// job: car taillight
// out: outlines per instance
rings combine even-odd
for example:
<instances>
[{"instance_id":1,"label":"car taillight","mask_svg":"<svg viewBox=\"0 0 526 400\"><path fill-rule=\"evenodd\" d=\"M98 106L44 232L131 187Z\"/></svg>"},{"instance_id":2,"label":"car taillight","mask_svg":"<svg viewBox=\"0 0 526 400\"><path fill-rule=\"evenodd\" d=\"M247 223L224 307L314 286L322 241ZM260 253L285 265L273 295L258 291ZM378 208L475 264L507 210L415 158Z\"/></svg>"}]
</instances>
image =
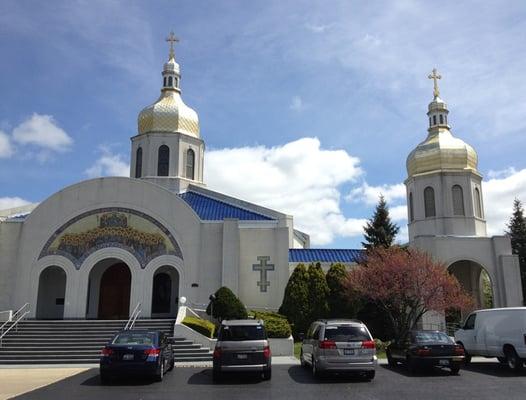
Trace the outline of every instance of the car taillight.
<instances>
[{"instance_id":1,"label":"car taillight","mask_svg":"<svg viewBox=\"0 0 526 400\"><path fill-rule=\"evenodd\" d=\"M465 355L465 352L463 346L459 345L456 345L454 351L455 354L458 355Z\"/></svg>"},{"instance_id":2,"label":"car taillight","mask_svg":"<svg viewBox=\"0 0 526 400\"><path fill-rule=\"evenodd\" d=\"M361 348L366 349L375 349L375 342L371 340L367 341L362 341L362 344Z\"/></svg>"},{"instance_id":3,"label":"car taillight","mask_svg":"<svg viewBox=\"0 0 526 400\"><path fill-rule=\"evenodd\" d=\"M416 354L419 356L426 356L430 354L431 352L431 350L427 348L420 348L416 350Z\"/></svg>"},{"instance_id":4,"label":"car taillight","mask_svg":"<svg viewBox=\"0 0 526 400\"><path fill-rule=\"evenodd\" d=\"M269 359L271 356L271 351L269 346L266 346L263 351L263 352L265 359Z\"/></svg>"},{"instance_id":5,"label":"car taillight","mask_svg":"<svg viewBox=\"0 0 526 400\"><path fill-rule=\"evenodd\" d=\"M221 356L221 348L217 347L214 350L213 354L213 358L220 358Z\"/></svg>"},{"instance_id":6,"label":"car taillight","mask_svg":"<svg viewBox=\"0 0 526 400\"><path fill-rule=\"evenodd\" d=\"M149 357L158 357L161 351L160 349L155 348L152 348L144 350L144 354L148 356Z\"/></svg>"},{"instance_id":7,"label":"car taillight","mask_svg":"<svg viewBox=\"0 0 526 400\"><path fill-rule=\"evenodd\" d=\"M105 347L104 347L101 352L101 356L106 357L108 357L112 355L113 354L113 350L111 348Z\"/></svg>"},{"instance_id":8,"label":"car taillight","mask_svg":"<svg viewBox=\"0 0 526 400\"><path fill-rule=\"evenodd\" d=\"M336 349L336 342L331 340L324 340L319 342L319 348L322 349Z\"/></svg>"}]
</instances>

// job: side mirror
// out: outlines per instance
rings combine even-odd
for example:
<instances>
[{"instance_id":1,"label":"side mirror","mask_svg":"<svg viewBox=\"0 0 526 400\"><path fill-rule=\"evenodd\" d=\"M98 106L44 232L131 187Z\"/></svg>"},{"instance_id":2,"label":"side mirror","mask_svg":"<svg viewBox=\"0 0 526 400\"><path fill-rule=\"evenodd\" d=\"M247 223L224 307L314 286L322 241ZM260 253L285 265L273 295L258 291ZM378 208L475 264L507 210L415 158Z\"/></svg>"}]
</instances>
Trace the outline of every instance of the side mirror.
<instances>
[{"instance_id":1,"label":"side mirror","mask_svg":"<svg viewBox=\"0 0 526 400\"><path fill-rule=\"evenodd\" d=\"M299 333L298 336L299 340L302 341L303 341L305 336L304 333Z\"/></svg>"}]
</instances>

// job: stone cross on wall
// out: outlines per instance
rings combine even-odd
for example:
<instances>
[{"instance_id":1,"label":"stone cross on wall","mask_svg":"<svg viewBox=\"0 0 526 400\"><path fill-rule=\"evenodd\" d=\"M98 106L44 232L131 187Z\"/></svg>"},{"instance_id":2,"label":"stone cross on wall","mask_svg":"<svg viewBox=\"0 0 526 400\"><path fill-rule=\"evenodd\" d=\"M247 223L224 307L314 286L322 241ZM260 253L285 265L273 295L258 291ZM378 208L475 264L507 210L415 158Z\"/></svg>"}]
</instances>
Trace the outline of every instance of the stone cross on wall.
<instances>
[{"instance_id":1,"label":"stone cross on wall","mask_svg":"<svg viewBox=\"0 0 526 400\"><path fill-rule=\"evenodd\" d=\"M261 263L257 264L253 264L253 271L260 271L260 279L257 283L260 289L260 292L267 292L267 287L270 286L270 282L267 279L267 271L274 271L274 264L266 264L270 260L270 256L257 256L257 260Z\"/></svg>"}]
</instances>

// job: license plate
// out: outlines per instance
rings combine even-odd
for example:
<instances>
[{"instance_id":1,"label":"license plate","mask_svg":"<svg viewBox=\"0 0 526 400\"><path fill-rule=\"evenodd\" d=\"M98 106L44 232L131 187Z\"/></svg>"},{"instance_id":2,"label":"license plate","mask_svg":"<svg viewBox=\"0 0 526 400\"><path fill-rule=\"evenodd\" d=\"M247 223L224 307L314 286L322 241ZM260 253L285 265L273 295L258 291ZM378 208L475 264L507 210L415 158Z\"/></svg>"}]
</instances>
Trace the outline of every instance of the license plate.
<instances>
[{"instance_id":1,"label":"license plate","mask_svg":"<svg viewBox=\"0 0 526 400\"><path fill-rule=\"evenodd\" d=\"M134 355L132 354L124 354L123 356L123 360L132 360L134 359Z\"/></svg>"},{"instance_id":2,"label":"license plate","mask_svg":"<svg viewBox=\"0 0 526 400\"><path fill-rule=\"evenodd\" d=\"M343 352L344 355L354 355L354 349L344 349Z\"/></svg>"},{"instance_id":3,"label":"license plate","mask_svg":"<svg viewBox=\"0 0 526 400\"><path fill-rule=\"evenodd\" d=\"M439 360L439 365L447 365L445 366L449 365L449 360Z\"/></svg>"},{"instance_id":4,"label":"license plate","mask_svg":"<svg viewBox=\"0 0 526 400\"><path fill-rule=\"evenodd\" d=\"M247 358L247 354L237 354L237 359L244 360L248 359Z\"/></svg>"}]
</instances>

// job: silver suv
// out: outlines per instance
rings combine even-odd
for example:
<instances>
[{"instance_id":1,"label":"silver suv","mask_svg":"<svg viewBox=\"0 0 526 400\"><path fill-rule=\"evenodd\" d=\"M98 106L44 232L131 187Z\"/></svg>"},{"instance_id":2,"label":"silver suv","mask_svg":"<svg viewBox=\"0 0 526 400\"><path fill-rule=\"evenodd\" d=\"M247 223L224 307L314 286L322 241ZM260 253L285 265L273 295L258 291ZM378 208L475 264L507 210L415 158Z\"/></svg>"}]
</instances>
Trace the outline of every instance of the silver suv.
<instances>
[{"instance_id":1,"label":"silver suv","mask_svg":"<svg viewBox=\"0 0 526 400\"><path fill-rule=\"evenodd\" d=\"M224 372L256 372L263 375L263 379L267 380L271 379L271 353L266 331L262 320L228 320L222 322L218 335L216 346L213 355L213 377L214 381L218 381Z\"/></svg>"},{"instance_id":2,"label":"silver suv","mask_svg":"<svg viewBox=\"0 0 526 400\"><path fill-rule=\"evenodd\" d=\"M374 379L376 367L378 363L376 353L375 344L369 331L363 322L355 320L318 320L311 324L302 343L300 359L303 367L310 366L315 377L330 372L358 372L363 374L368 380Z\"/></svg>"}]
</instances>

